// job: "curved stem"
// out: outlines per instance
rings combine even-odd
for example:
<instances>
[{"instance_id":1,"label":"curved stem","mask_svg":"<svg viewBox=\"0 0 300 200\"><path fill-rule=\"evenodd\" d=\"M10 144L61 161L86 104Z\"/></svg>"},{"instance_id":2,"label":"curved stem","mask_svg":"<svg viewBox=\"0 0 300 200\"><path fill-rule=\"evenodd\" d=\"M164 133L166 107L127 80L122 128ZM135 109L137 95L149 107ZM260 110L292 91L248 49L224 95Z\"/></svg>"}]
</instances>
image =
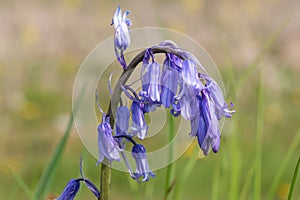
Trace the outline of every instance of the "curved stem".
<instances>
[{"instance_id":1,"label":"curved stem","mask_svg":"<svg viewBox=\"0 0 300 200\"><path fill-rule=\"evenodd\" d=\"M133 140L131 136L127 135L118 135L116 136L112 136L115 138L125 138L129 140L133 145L134 145L138 144Z\"/></svg>"},{"instance_id":2,"label":"curved stem","mask_svg":"<svg viewBox=\"0 0 300 200\"><path fill-rule=\"evenodd\" d=\"M126 83L136 67L143 59L145 52L149 49L146 49L138 54L136 57L134 57L128 66L129 67L125 70L123 72L118 80L118 81L113 92L113 93L108 111L108 114L110 114L110 122L113 127L115 120L113 114L115 111L117 107L121 94L122 90L122 86ZM187 59L186 55L182 54L183 50L179 49L176 49L164 46L154 46L150 48L153 54L162 53L168 53L173 54L184 60L185 59Z\"/></svg>"},{"instance_id":3,"label":"curved stem","mask_svg":"<svg viewBox=\"0 0 300 200\"><path fill-rule=\"evenodd\" d=\"M111 127L114 127L115 119L114 114L116 111L117 106L120 101L122 89L122 85L125 85L134 70L140 62L142 62L144 55L147 50L147 49L138 54L136 57L134 57L128 66L123 72L118 80L118 81L114 89L111 99L109 108L107 113L110 117L110 121ZM111 181L111 173L110 162L108 165L106 161L106 164L102 163L101 172L100 186L101 192L101 200L109 200L110 189ZM181 59L188 59L186 55L184 54L182 49L175 49L170 47L164 46L154 46L149 49L151 50L153 54L162 53L168 53L173 54L177 56Z\"/></svg>"}]
</instances>

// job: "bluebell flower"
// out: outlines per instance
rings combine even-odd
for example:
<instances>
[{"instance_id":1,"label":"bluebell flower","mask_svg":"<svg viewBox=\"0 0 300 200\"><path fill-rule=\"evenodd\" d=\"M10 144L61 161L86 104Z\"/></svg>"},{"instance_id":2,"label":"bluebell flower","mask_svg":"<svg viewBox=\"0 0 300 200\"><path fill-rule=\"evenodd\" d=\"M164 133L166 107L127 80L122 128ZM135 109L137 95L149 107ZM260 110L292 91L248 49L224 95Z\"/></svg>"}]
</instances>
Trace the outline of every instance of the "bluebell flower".
<instances>
[{"instance_id":1,"label":"bluebell flower","mask_svg":"<svg viewBox=\"0 0 300 200\"><path fill-rule=\"evenodd\" d=\"M76 195L79 190L80 186L80 182L79 179L71 179L68 183L61 195L56 199L59 200L72 200L74 199Z\"/></svg>"},{"instance_id":2,"label":"bluebell flower","mask_svg":"<svg viewBox=\"0 0 300 200\"><path fill-rule=\"evenodd\" d=\"M216 113L215 112L215 105L212 99L208 90L204 89L201 92L201 97L200 95L196 96L200 99L201 115L199 116L198 127L198 134L197 132L198 142L200 147L205 155L207 155L210 148L211 147L214 153L218 152L220 144L220 135L219 124Z\"/></svg>"},{"instance_id":3,"label":"bluebell flower","mask_svg":"<svg viewBox=\"0 0 300 200\"><path fill-rule=\"evenodd\" d=\"M232 117L232 114L235 113L235 110L230 110L226 102L225 102L223 93L221 89L217 83L211 78L207 76L203 76L207 82L207 89L209 92L214 102L216 107L216 111L218 120L220 120L222 116L224 116L228 118ZM233 105L231 102L231 107L233 107Z\"/></svg>"},{"instance_id":4,"label":"bluebell flower","mask_svg":"<svg viewBox=\"0 0 300 200\"><path fill-rule=\"evenodd\" d=\"M205 88L201 81L198 78L198 73L196 68L193 62L189 60L186 60L182 62L181 80L180 85L180 92L177 98L180 104L180 111L183 118L187 120L191 120L192 119L199 114L199 104L197 104L197 100L196 96L200 93L199 92Z\"/></svg>"},{"instance_id":5,"label":"bluebell flower","mask_svg":"<svg viewBox=\"0 0 300 200\"><path fill-rule=\"evenodd\" d=\"M132 120L132 125L131 129L134 134L138 134L137 135L140 139L144 139L146 137L148 129L148 127L145 120L144 116L143 107L144 106L142 102L137 101L133 101L131 106Z\"/></svg>"},{"instance_id":6,"label":"bluebell flower","mask_svg":"<svg viewBox=\"0 0 300 200\"><path fill-rule=\"evenodd\" d=\"M142 181L147 181L149 180L149 176L155 177L155 175L149 168L148 162L146 156L146 150L144 146L140 144L137 144L133 146L132 151L132 155L136 162L136 171L133 178L138 179L141 177L143 177Z\"/></svg>"},{"instance_id":7,"label":"bluebell flower","mask_svg":"<svg viewBox=\"0 0 300 200\"><path fill-rule=\"evenodd\" d=\"M123 135L127 135L129 124L130 114L129 109L125 106L121 106L117 108L116 112L115 135L118 136ZM125 149L125 142L123 138L118 138L119 146L123 149Z\"/></svg>"},{"instance_id":8,"label":"bluebell flower","mask_svg":"<svg viewBox=\"0 0 300 200\"><path fill-rule=\"evenodd\" d=\"M188 120L190 120L199 114L199 104L197 104L197 100L196 95L200 92L192 86L189 86L185 83L183 83L182 82L180 91L181 90L180 94L176 97L178 99L179 103L176 107L180 106L181 107L176 109L180 109L181 116L185 119Z\"/></svg>"},{"instance_id":9,"label":"bluebell flower","mask_svg":"<svg viewBox=\"0 0 300 200\"><path fill-rule=\"evenodd\" d=\"M202 84L198 78L198 72L195 65L193 61L189 60L186 60L182 62L182 69L181 76L184 83L189 87L193 87L197 94L200 90L204 89L204 85Z\"/></svg>"},{"instance_id":10,"label":"bluebell flower","mask_svg":"<svg viewBox=\"0 0 300 200\"><path fill-rule=\"evenodd\" d=\"M83 181L85 184L94 195L99 199L100 197L100 193L97 187L88 179L84 176L83 169L83 164L82 157L80 157L80 173L82 178L76 179L79 181Z\"/></svg>"},{"instance_id":11,"label":"bluebell flower","mask_svg":"<svg viewBox=\"0 0 300 200\"><path fill-rule=\"evenodd\" d=\"M130 43L130 36L128 28L131 24L131 22L128 18L127 20L127 16L130 12L129 11L125 11L123 15L120 7L118 7L114 15L112 23L114 26L116 33L115 31L115 35L114 39L115 45L118 49L123 50L127 49Z\"/></svg>"},{"instance_id":12,"label":"bluebell flower","mask_svg":"<svg viewBox=\"0 0 300 200\"><path fill-rule=\"evenodd\" d=\"M162 105L166 108L170 108L170 107L175 101L175 96L177 92L179 84L180 73L181 69L181 60L176 56L171 54L167 54L163 66L161 80L161 101Z\"/></svg>"},{"instance_id":13,"label":"bluebell flower","mask_svg":"<svg viewBox=\"0 0 300 200\"><path fill-rule=\"evenodd\" d=\"M116 135L123 135L127 134L129 123L130 113L128 108L126 107L128 106L121 106L117 108L116 113Z\"/></svg>"},{"instance_id":14,"label":"bluebell flower","mask_svg":"<svg viewBox=\"0 0 300 200\"><path fill-rule=\"evenodd\" d=\"M127 19L127 15L131 12L127 11L125 11L123 15L121 10L120 7L118 7L115 13L113 18L112 23L113 24L115 29L114 42L115 53L120 64L122 65L123 69L127 69L126 61L125 60L124 56L124 52L128 47L130 44L130 36L128 26L132 25L130 19Z\"/></svg>"},{"instance_id":15,"label":"bluebell flower","mask_svg":"<svg viewBox=\"0 0 300 200\"><path fill-rule=\"evenodd\" d=\"M140 93L141 96L155 103L159 103L160 101L160 66L159 64L155 62L153 54L150 49L149 50L145 52L145 55L143 60L141 80L142 84L142 90ZM149 63L149 58L151 57L153 61Z\"/></svg>"},{"instance_id":16,"label":"bluebell flower","mask_svg":"<svg viewBox=\"0 0 300 200\"><path fill-rule=\"evenodd\" d=\"M115 160L120 161L119 151L121 151L121 149L120 149L117 141L115 141L112 135L112 129L110 124L109 117L105 114L103 114L102 121L102 122L98 127L98 142L99 158L97 163L95 164L97 165L101 163L105 157L111 162Z\"/></svg>"},{"instance_id":17,"label":"bluebell flower","mask_svg":"<svg viewBox=\"0 0 300 200\"><path fill-rule=\"evenodd\" d=\"M131 109L131 115L132 121L131 132L134 136L137 135L140 139L144 139L146 137L147 133L148 127L146 123L144 115L145 113L145 102L142 101L133 89L126 85L124 85L123 84L122 89L126 96L132 100ZM133 96L128 92L130 91L133 95Z\"/></svg>"}]
</instances>

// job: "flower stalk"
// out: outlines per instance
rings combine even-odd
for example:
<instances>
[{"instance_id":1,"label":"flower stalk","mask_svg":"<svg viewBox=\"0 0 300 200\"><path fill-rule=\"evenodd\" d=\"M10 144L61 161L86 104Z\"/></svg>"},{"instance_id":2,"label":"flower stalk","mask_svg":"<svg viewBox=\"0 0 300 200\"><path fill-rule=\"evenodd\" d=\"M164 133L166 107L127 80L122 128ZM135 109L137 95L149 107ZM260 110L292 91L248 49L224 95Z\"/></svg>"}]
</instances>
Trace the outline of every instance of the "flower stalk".
<instances>
[{"instance_id":1,"label":"flower stalk","mask_svg":"<svg viewBox=\"0 0 300 200\"><path fill-rule=\"evenodd\" d=\"M110 195L111 183L111 168L110 164L105 164L110 161L108 161L105 157L104 161L104 163L101 164L101 172L100 185L100 189L101 193L100 200L109 200ZM106 161L106 163L105 162Z\"/></svg>"},{"instance_id":2,"label":"flower stalk","mask_svg":"<svg viewBox=\"0 0 300 200\"><path fill-rule=\"evenodd\" d=\"M114 127L115 121L114 114L116 111L117 106L120 101L122 90L122 86L126 84L127 81L139 63L142 62L144 55L147 50L145 50L141 52L135 57L133 59L128 66L128 68L124 70L120 77L119 78L115 87L113 91L112 97L110 101L110 105L108 111L108 116L110 116L110 123L111 127ZM100 187L101 195L100 200L109 200L111 184L111 169L109 161L105 158L103 163L101 164L101 168ZM156 46L151 48L151 50L153 54L162 53L170 53L175 55L181 58L184 58L179 54L179 50L176 50L169 47L160 46Z\"/></svg>"}]
</instances>

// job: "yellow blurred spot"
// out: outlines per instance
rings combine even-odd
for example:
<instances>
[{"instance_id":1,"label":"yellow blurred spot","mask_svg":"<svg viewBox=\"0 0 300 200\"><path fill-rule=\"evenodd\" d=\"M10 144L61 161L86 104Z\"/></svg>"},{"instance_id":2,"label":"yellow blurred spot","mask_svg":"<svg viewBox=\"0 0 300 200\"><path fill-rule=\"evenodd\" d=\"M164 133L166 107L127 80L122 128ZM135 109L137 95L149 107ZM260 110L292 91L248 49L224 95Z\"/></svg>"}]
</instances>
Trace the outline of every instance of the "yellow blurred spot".
<instances>
[{"instance_id":1,"label":"yellow blurred spot","mask_svg":"<svg viewBox=\"0 0 300 200\"><path fill-rule=\"evenodd\" d=\"M269 104L266 108L266 113L268 113L268 118L267 116L266 120L271 123L275 123L281 120L283 113L282 109L278 103L273 103Z\"/></svg>"},{"instance_id":2,"label":"yellow blurred spot","mask_svg":"<svg viewBox=\"0 0 300 200\"><path fill-rule=\"evenodd\" d=\"M282 183L279 187L277 193L278 196L280 200L284 200L287 199L288 194L290 186L290 184L288 183Z\"/></svg>"},{"instance_id":3,"label":"yellow blurred spot","mask_svg":"<svg viewBox=\"0 0 300 200\"><path fill-rule=\"evenodd\" d=\"M30 102L26 101L28 102L24 102L20 109L19 113L22 118L29 120L34 120L38 119L41 115L41 109L39 105L35 103L31 102Z\"/></svg>"},{"instance_id":4,"label":"yellow blurred spot","mask_svg":"<svg viewBox=\"0 0 300 200\"><path fill-rule=\"evenodd\" d=\"M195 149L196 146L197 148L198 143L196 139L194 139L192 143L188 148L183 155L183 157L191 157L192 156Z\"/></svg>"},{"instance_id":5,"label":"yellow blurred spot","mask_svg":"<svg viewBox=\"0 0 300 200\"><path fill-rule=\"evenodd\" d=\"M183 23L174 22L172 23L173 22L169 23L168 28L171 29L181 32L186 33L187 28L186 27Z\"/></svg>"},{"instance_id":6,"label":"yellow blurred spot","mask_svg":"<svg viewBox=\"0 0 300 200\"><path fill-rule=\"evenodd\" d=\"M203 154L203 151L201 150L199 150L198 157L199 159L207 157Z\"/></svg>"},{"instance_id":7,"label":"yellow blurred spot","mask_svg":"<svg viewBox=\"0 0 300 200\"><path fill-rule=\"evenodd\" d=\"M0 165L0 172L4 173L5 174L10 174L12 170L13 171L18 173L20 170L20 164L17 159L16 159L12 157L6 157L4 158L5 162L1 162Z\"/></svg>"},{"instance_id":8,"label":"yellow blurred spot","mask_svg":"<svg viewBox=\"0 0 300 200\"><path fill-rule=\"evenodd\" d=\"M74 10L78 9L81 4L81 0L63 0L63 5L67 8L73 10Z\"/></svg>"},{"instance_id":9,"label":"yellow blurred spot","mask_svg":"<svg viewBox=\"0 0 300 200\"><path fill-rule=\"evenodd\" d=\"M51 194L48 194L46 199L49 200L55 200L58 196L54 194L50 193Z\"/></svg>"},{"instance_id":10,"label":"yellow blurred spot","mask_svg":"<svg viewBox=\"0 0 300 200\"><path fill-rule=\"evenodd\" d=\"M198 12L202 10L204 1L202 0L186 0L182 1L182 2L184 6L188 12Z\"/></svg>"},{"instance_id":11,"label":"yellow blurred spot","mask_svg":"<svg viewBox=\"0 0 300 200\"><path fill-rule=\"evenodd\" d=\"M23 26L21 30L21 38L24 43L32 45L36 44L39 41L40 37L40 32L38 28L35 24L27 24Z\"/></svg>"},{"instance_id":12,"label":"yellow blurred spot","mask_svg":"<svg viewBox=\"0 0 300 200\"><path fill-rule=\"evenodd\" d=\"M259 7L260 7L259 3L261 3L260 1L256 0L248 0L245 5L246 9L248 13L249 14L254 15L259 12Z\"/></svg>"},{"instance_id":13,"label":"yellow blurred spot","mask_svg":"<svg viewBox=\"0 0 300 200\"><path fill-rule=\"evenodd\" d=\"M295 105L300 106L300 87L299 87L294 90L292 90L292 94L291 95L292 101Z\"/></svg>"}]
</instances>

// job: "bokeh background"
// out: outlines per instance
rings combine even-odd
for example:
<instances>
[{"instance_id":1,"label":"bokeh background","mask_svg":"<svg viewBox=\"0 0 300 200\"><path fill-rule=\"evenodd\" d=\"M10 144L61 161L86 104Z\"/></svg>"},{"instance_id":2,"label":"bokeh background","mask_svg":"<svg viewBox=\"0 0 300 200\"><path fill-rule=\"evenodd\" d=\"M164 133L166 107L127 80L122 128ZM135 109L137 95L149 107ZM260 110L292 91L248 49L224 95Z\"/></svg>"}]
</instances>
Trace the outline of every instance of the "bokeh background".
<instances>
[{"instance_id":1,"label":"bokeh background","mask_svg":"<svg viewBox=\"0 0 300 200\"><path fill-rule=\"evenodd\" d=\"M228 100L234 100L237 112L233 120L227 120L222 135L221 153L213 154L203 159L198 159L188 152L176 162L176 178L181 181L175 182L174 190L181 192L181 199L253 199L257 169L255 164L258 150L261 146L261 188L260 199L266 199L276 176L281 173L274 191L273 199L286 199L294 169L300 152L299 139L300 105L300 57L299 53L300 41L300 2L295 0L267 0L262 2L257 0L230 1L184 0L141 0L137 1L111 0L86 1L78 0L47 1L43 0L9 1L0 0L0 159L0 199L28 199L16 177L22 178L33 192L36 187L39 179L66 128L72 105L72 90L75 77L81 63L85 57L97 44L113 34L113 29L110 25L113 14L118 5L132 12L129 16L133 23L132 28L155 26L174 29L192 37L204 47L215 61L223 77ZM98 185L99 181L98 175L100 168L94 166L96 160L84 149L73 127L62 157L59 161L45 199L57 198L70 178L79 177L78 165L80 154L84 156L84 166L85 174ZM156 171L157 177L148 183L136 184L123 172L113 171L112 188L112 199L163 199L165 191L164 181L166 169ZM93 199L88 190L83 187L76 199ZM190 173L182 174L190 159L197 159ZM291 144L296 141L296 146L287 163L284 162ZM295 199L300 198L299 181L295 191ZM262 90L262 99L257 98Z\"/></svg>"}]
</instances>

